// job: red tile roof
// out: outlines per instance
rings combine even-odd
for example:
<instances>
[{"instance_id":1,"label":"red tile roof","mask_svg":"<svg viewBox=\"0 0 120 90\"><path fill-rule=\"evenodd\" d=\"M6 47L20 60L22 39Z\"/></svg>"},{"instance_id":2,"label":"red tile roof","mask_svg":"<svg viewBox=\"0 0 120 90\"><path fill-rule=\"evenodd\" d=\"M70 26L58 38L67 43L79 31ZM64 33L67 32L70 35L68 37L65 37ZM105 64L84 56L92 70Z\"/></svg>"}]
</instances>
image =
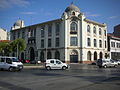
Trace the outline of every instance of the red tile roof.
<instances>
[{"instance_id":1,"label":"red tile roof","mask_svg":"<svg viewBox=\"0 0 120 90\"><path fill-rule=\"evenodd\" d=\"M0 42L10 42L10 40L0 40Z\"/></svg>"}]
</instances>

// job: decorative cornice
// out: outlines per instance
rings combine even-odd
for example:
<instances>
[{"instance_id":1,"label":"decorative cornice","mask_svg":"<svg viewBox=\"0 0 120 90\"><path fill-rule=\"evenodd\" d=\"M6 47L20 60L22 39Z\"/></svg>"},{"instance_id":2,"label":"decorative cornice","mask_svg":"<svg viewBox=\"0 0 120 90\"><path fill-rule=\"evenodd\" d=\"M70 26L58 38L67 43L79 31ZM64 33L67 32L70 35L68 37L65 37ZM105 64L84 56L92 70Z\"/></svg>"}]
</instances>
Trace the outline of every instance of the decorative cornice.
<instances>
[{"instance_id":1,"label":"decorative cornice","mask_svg":"<svg viewBox=\"0 0 120 90\"><path fill-rule=\"evenodd\" d=\"M91 20L85 18L84 21L89 22L87 23L91 23L104 27L106 26L106 24L102 24Z\"/></svg>"}]
</instances>

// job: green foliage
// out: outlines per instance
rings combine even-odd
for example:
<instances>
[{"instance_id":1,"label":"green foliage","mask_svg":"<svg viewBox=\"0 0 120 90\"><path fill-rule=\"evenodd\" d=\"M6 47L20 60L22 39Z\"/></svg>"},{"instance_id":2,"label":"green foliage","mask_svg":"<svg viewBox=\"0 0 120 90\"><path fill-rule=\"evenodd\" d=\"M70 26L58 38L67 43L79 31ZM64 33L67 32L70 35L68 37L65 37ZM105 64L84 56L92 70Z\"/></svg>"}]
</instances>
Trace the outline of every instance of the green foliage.
<instances>
[{"instance_id":1,"label":"green foliage","mask_svg":"<svg viewBox=\"0 0 120 90\"><path fill-rule=\"evenodd\" d=\"M12 50L13 52L17 52L17 47L19 51L19 52L24 51L26 47L25 42L23 39L19 38L15 40L10 43L11 47L12 45Z\"/></svg>"},{"instance_id":2,"label":"green foliage","mask_svg":"<svg viewBox=\"0 0 120 90\"><path fill-rule=\"evenodd\" d=\"M12 53L11 44L10 46L9 42L0 42L0 53L3 55L8 56L11 51Z\"/></svg>"},{"instance_id":3,"label":"green foliage","mask_svg":"<svg viewBox=\"0 0 120 90\"><path fill-rule=\"evenodd\" d=\"M7 56L9 55L9 53L13 52L17 52L17 47L19 52L19 53L25 50L26 47L25 42L24 40L19 38L20 39L17 39L11 42L0 42L0 54Z\"/></svg>"}]
</instances>

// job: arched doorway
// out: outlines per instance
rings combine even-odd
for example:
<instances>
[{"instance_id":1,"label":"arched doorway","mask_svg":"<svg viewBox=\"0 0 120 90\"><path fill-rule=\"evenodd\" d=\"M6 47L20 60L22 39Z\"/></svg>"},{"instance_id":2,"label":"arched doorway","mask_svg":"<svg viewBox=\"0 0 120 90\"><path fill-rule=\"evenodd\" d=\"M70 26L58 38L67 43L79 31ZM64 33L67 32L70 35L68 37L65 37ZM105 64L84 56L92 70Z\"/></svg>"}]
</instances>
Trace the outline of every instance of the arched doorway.
<instances>
[{"instance_id":1,"label":"arched doorway","mask_svg":"<svg viewBox=\"0 0 120 90\"><path fill-rule=\"evenodd\" d=\"M103 57L103 55L101 51L100 53L99 56L100 54L99 58L102 59Z\"/></svg>"},{"instance_id":2,"label":"arched doorway","mask_svg":"<svg viewBox=\"0 0 120 90\"><path fill-rule=\"evenodd\" d=\"M92 52L88 51L87 56L87 60L90 60L91 62L91 53Z\"/></svg>"},{"instance_id":3,"label":"arched doorway","mask_svg":"<svg viewBox=\"0 0 120 90\"><path fill-rule=\"evenodd\" d=\"M60 59L60 53L61 52L57 51L55 53L55 59Z\"/></svg>"},{"instance_id":4,"label":"arched doorway","mask_svg":"<svg viewBox=\"0 0 120 90\"><path fill-rule=\"evenodd\" d=\"M78 52L75 50L73 50L70 54L70 63L78 63Z\"/></svg>"},{"instance_id":5,"label":"arched doorway","mask_svg":"<svg viewBox=\"0 0 120 90\"><path fill-rule=\"evenodd\" d=\"M42 51L40 54L40 60L41 62L45 62L44 56L44 52Z\"/></svg>"},{"instance_id":6,"label":"arched doorway","mask_svg":"<svg viewBox=\"0 0 120 90\"><path fill-rule=\"evenodd\" d=\"M97 58L97 52L94 52L94 59L96 62Z\"/></svg>"},{"instance_id":7,"label":"arched doorway","mask_svg":"<svg viewBox=\"0 0 120 90\"><path fill-rule=\"evenodd\" d=\"M30 50L30 61L34 61L35 59L35 55L34 48L32 47L28 50Z\"/></svg>"}]
</instances>

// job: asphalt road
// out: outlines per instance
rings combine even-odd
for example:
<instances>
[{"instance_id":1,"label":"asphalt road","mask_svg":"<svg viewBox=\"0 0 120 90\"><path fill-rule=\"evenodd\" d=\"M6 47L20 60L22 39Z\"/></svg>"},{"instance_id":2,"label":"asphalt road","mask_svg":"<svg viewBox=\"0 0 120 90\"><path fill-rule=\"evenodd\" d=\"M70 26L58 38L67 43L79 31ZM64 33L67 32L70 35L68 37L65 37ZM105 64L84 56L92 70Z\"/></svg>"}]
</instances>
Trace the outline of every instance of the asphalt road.
<instances>
[{"instance_id":1,"label":"asphalt road","mask_svg":"<svg viewBox=\"0 0 120 90\"><path fill-rule=\"evenodd\" d=\"M120 66L119 66L116 68L99 68L94 65L75 64L74 64L72 64L70 69L68 70L54 70L48 71L43 68L29 68L22 70L24 71L18 72L0 71L0 90L120 90Z\"/></svg>"}]
</instances>

